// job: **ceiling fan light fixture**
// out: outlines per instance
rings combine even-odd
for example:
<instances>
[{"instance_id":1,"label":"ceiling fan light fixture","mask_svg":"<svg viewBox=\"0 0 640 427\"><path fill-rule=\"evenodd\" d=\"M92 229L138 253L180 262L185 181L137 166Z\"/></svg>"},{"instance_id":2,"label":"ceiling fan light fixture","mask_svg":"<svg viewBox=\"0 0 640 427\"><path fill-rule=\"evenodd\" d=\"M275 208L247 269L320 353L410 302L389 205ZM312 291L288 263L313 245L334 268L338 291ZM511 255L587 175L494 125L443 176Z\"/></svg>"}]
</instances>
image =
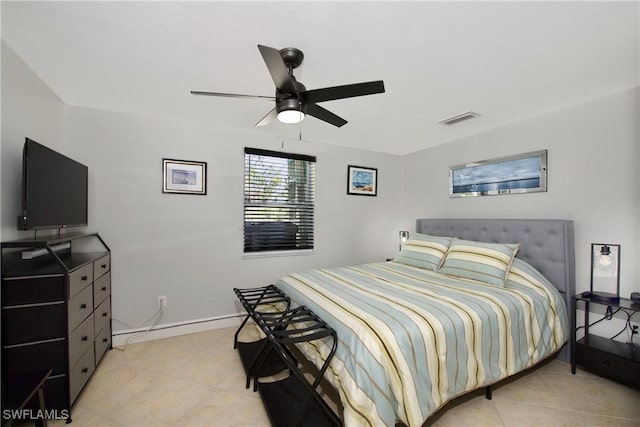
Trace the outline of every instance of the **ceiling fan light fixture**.
<instances>
[{"instance_id":1,"label":"ceiling fan light fixture","mask_svg":"<svg viewBox=\"0 0 640 427\"><path fill-rule=\"evenodd\" d=\"M279 121L283 123L289 124L293 124L298 123L304 120L305 114L298 110L284 110L279 112L277 116Z\"/></svg>"},{"instance_id":2,"label":"ceiling fan light fixture","mask_svg":"<svg viewBox=\"0 0 640 427\"><path fill-rule=\"evenodd\" d=\"M302 107L301 103L296 99L284 99L277 103L277 116L279 121L283 123L289 124L293 124L301 122L305 118L305 114Z\"/></svg>"}]
</instances>

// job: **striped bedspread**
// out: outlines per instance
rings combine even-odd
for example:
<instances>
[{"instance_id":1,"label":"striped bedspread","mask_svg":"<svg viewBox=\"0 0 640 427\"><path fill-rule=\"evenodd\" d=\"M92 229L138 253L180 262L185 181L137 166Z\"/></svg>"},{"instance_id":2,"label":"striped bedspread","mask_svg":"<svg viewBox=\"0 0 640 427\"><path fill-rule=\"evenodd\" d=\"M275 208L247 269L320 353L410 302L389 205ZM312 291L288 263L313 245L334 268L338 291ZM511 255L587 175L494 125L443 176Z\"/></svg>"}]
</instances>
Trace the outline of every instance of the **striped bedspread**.
<instances>
[{"instance_id":1,"label":"striped bedspread","mask_svg":"<svg viewBox=\"0 0 640 427\"><path fill-rule=\"evenodd\" d=\"M306 305L337 331L339 339L337 352L325 376L338 391L344 408L344 421L346 426L393 426L398 420L410 426L420 426L432 414L449 400L468 391L491 384L531 366L559 349L568 338L568 325L566 308L557 290L538 272L523 261L516 259L512 267L505 288L444 275L394 262L376 263L347 267L314 270L285 276L277 284L297 305ZM327 345L314 343L301 349L318 367L329 350Z\"/></svg>"}]
</instances>

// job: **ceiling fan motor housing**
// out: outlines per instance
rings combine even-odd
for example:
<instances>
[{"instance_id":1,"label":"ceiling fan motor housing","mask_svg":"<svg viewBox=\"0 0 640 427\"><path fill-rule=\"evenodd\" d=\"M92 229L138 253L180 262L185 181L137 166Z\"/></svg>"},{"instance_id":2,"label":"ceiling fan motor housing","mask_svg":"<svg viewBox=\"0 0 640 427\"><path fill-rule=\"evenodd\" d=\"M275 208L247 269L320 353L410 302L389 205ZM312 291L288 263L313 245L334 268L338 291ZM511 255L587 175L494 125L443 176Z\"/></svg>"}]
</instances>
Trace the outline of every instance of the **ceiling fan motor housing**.
<instances>
[{"instance_id":1,"label":"ceiling fan motor housing","mask_svg":"<svg viewBox=\"0 0 640 427\"><path fill-rule=\"evenodd\" d=\"M293 75L291 77L295 92L291 93L286 92L282 92L276 88L276 109L277 113L284 111L291 110L300 111L306 114L306 103L301 95L307 90L303 83L297 81Z\"/></svg>"},{"instance_id":2,"label":"ceiling fan motor housing","mask_svg":"<svg viewBox=\"0 0 640 427\"><path fill-rule=\"evenodd\" d=\"M297 98L285 98L283 99L278 99L276 105L276 109L277 113L290 110L296 111L300 111L306 114L306 105Z\"/></svg>"}]
</instances>

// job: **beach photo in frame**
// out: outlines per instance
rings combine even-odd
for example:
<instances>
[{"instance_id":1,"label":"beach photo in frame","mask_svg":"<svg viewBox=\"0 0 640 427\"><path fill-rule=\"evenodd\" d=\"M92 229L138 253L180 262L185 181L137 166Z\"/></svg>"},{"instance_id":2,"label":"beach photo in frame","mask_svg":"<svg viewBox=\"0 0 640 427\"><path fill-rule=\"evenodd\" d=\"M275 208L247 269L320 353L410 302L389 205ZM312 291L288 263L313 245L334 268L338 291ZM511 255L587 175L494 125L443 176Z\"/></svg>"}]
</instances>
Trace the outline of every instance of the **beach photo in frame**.
<instances>
[{"instance_id":1,"label":"beach photo in frame","mask_svg":"<svg viewBox=\"0 0 640 427\"><path fill-rule=\"evenodd\" d=\"M450 197L460 197L543 192L547 192L547 149L532 152L464 164L450 167L449 176L449 191Z\"/></svg>"},{"instance_id":2,"label":"beach photo in frame","mask_svg":"<svg viewBox=\"0 0 640 427\"><path fill-rule=\"evenodd\" d=\"M181 160L162 158L163 170L163 182L162 193L168 193L206 195L206 181L207 162Z\"/></svg>"},{"instance_id":3,"label":"beach photo in frame","mask_svg":"<svg viewBox=\"0 0 640 427\"><path fill-rule=\"evenodd\" d=\"M373 168L350 165L348 165L347 194L350 195L377 196L377 169Z\"/></svg>"}]
</instances>

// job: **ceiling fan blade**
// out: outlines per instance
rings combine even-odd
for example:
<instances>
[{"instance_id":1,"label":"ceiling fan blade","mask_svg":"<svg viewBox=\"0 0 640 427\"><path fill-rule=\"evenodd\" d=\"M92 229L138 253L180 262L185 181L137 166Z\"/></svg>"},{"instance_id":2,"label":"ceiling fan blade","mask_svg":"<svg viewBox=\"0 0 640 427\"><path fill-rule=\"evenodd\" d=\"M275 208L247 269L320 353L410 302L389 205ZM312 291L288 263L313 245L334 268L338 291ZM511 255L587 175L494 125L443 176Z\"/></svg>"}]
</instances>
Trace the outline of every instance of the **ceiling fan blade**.
<instances>
[{"instance_id":1,"label":"ceiling fan blade","mask_svg":"<svg viewBox=\"0 0 640 427\"><path fill-rule=\"evenodd\" d=\"M277 112L275 107L267 113L255 126L258 127L267 125L277 117Z\"/></svg>"},{"instance_id":2,"label":"ceiling fan blade","mask_svg":"<svg viewBox=\"0 0 640 427\"><path fill-rule=\"evenodd\" d=\"M306 106L306 114L310 115L326 122L338 127L341 127L347 123L347 121L324 108L312 103L308 103Z\"/></svg>"},{"instance_id":3,"label":"ceiling fan blade","mask_svg":"<svg viewBox=\"0 0 640 427\"><path fill-rule=\"evenodd\" d=\"M287 70L287 67L281 56L280 52L276 49L258 44L258 48L265 62L277 89L281 92L291 94L296 94L296 89L295 84L293 79Z\"/></svg>"},{"instance_id":4,"label":"ceiling fan blade","mask_svg":"<svg viewBox=\"0 0 640 427\"><path fill-rule=\"evenodd\" d=\"M214 92L190 91L191 94L196 95L216 96L219 97L243 98L254 99L264 99L272 101L276 99L274 96L246 95L242 94L218 93Z\"/></svg>"},{"instance_id":5,"label":"ceiling fan blade","mask_svg":"<svg viewBox=\"0 0 640 427\"><path fill-rule=\"evenodd\" d=\"M331 87L311 90L302 92L302 96L309 102L313 103L340 99L375 94L385 92L384 84L382 80L378 81L375 81Z\"/></svg>"}]
</instances>

